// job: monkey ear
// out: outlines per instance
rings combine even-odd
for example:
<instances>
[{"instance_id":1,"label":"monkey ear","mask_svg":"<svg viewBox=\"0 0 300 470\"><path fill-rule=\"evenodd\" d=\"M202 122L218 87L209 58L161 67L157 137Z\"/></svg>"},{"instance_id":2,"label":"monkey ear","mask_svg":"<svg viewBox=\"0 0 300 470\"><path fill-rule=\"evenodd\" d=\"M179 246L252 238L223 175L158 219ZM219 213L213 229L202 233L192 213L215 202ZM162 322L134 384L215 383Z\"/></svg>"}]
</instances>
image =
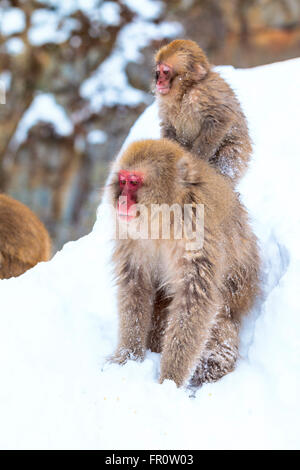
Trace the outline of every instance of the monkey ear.
<instances>
[{"instance_id":1,"label":"monkey ear","mask_svg":"<svg viewBox=\"0 0 300 470\"><path fill-rule=\"evenodd\" d=\"M180 180L185 181L189 172L189 164L188 159L184 156L182 157L181 157L177 163L178 175L180 179Z\"/></svg>"},{"instance_id":2,"label":"monkey ear","mask_svg":"<svg viewBox=\"0 0 300 470\"><path fill-rule=\"evenodd\" d=\"M184 155L179 159L177 163L177 167L179 179L181 183L193 183L197 181L198 173L191 160L189 157Z\"/></svg>"},{"instance_id":3,"label":"monkey ear","mask_svg":"<svg viewBox=\"0 0 300 470\"><path fill-rule=\"evenodd\" d=\"M203 66L200 64L196 64L195 68L197 77L200 81L201 80L207 75L207 69Z\"/></svg>"}]
</instances>

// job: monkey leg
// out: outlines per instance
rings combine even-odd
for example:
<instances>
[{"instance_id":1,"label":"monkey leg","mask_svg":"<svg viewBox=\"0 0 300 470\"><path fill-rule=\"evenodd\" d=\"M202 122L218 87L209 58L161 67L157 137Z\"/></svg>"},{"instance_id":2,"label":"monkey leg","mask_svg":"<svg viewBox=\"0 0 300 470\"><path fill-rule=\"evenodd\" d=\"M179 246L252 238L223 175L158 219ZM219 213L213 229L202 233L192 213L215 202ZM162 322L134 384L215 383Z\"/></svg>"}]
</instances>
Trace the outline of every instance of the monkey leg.
<instances>
[{"instance_id":1,"label":"monkey leg","mask_svg":"<svg viewBox=\"0 0 300 470\"><path fill-rule=\"evenodd\" d=\"M166 329L168 313L168 307L171 301L171 298L166 296L166 293L162 290L158 290L156 294L153 313L152 318L152 327L148 339L148 348L153 352L161 353L162 347L162 343L164 334Z\"/></svg>"},{"instance_id":2,"label":"monkey leg","mask_svg":"<svg viewBox=\"0 0 300 470\"><path fill-rule=\"evenodd\" d=\"M166 378L172 380L180 387L191 373L194 366L198 358L202 356L208 341L211 335L211 326L213 323L214 317L219 310L221 300L219 291L213 279L212 264L207 258L203 257L197 260L193 259L184 263L180 275L181 282L177 284L177 289L174 298L169 307L168 321L163 343L161 362L161 373L160 380L161 384Z\"/></svg>"},{"instance_id":3,"label":"monkey leg","mask_svg":"<svg viewBox=\"0 0 300 470\"><path fill-rule=\"evenodd\" d=\"M216 325L212 329L211 336L204 353L199 362L190 382L191 386L199 386L206 382L214 382L228 373L233 371L238 357L240 319L248 313L259 293L257 264L253 262L257 254L255 250L252 259L252 264L238 268L235 273L228 277L225 283L223 294L225 301L225 305L223 310L217 319Z\"/></svg>"},{"instance_id":4,"label":"monkey leg","mask_svg":"<svg viewBox=\"0 0 300 470\"><path fill-rule=\"evenodd\" d=\"M228 138L219 148L216 153L209 161L220 173L228 178L235 183L241 178L246 171L249 159L251 149L245 148L241 142L235 142L234 140L230 141Z\"/></svg>"},{"instance_id":5,"label":"monkey leg","mask_svg":"<svg viewBox=\"0 0 300 470\"><path fill-rule=\"evenodd\" d=\"M167 138L171 140L177 141L176 133L176 129L169 123L161 123L161 136L165 138Z\"/></svg>"},{"instance_id":6,"label":"monkey leg","mask_svg":"<svg viewBox=\"0 0 300 470\"><path fill-rule=\"evenodd\" d=\"M190 386L200 386L204 383L217 381L225 375L234 370L238 355L239 337L239 322L233 320L227 313L218 318L218 320L211 332L211 337L208 342L202 356L190 381Z\"/></svg>"},{"instance_id":7,"label":"monkey leg","mask_svg":"<svg viewBox=\"0 0 300 470\"><path fill-rule=\"evenodd\" d=\"M214 117L210 117L205 119L201 127L200 133L196 138L192 144L192 153L199 156L202 160L211 161L214 157L219 147L231 124L231 120L222 118L216 119Z\"/></svg>"},{"instance_id":8,"label":"monkey leg","mask_svg":"<svg viewBox=\"0 0 300 470\"><path fill-rule=\"evenodd\" d=\"M251 262L247 265L241 266L240 269L235 272L235 274L227 278L226 283L226 290L224 290L224 298L230 309L230 314L233 319L238 321L246 315L252 307L255 301L260 294L259 279L259 265L258 261L255 261L255 256L257 259L257 251L252 251Z\"/></svg>"},{"instance_id":9,"label":"monkey leg","mask_svg":"<svg viewBox=\"0 0 300 470\"><path fill-rule=\"evenodd\" d=\"M29 264L22 261L16 258L0 252L0 279L6 279L19 276L24 273L29 269L30 269L35 265L33 264Z\"/></svg>"},{"instance_id":10,"label":"monkey leg","mask_svg":"<svg viewBox=\"0 0 300 470\"><path fill-rule=\"evenodd\" d=\"M119 340L117 349L115 353L108 361L122 364L129 359L134 359L143 360L147 345L147 340L151 326L154 297L154 292L149 282L143 274L139 272L131 277L130 272L126 278L119 282L119 293L118 297L119 311Z\"/></svg>"}]
</instances>

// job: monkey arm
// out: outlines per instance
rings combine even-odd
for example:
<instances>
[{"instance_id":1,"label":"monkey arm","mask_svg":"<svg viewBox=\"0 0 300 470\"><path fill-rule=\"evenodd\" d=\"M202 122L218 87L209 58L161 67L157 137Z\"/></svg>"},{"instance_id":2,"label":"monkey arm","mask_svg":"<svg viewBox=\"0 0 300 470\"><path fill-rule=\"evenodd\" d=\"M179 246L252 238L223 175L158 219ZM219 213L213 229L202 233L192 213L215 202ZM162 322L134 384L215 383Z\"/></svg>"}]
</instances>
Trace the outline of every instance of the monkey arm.
<instances>
[{"instance_id":1,"label":"monkey arm","mask_svg":"<svg viewBox=\"0 0 300 470\"><path fill-rule=\"evenodd\" d=\"M215 155L226 135L229 131L232 125L233 120L231 114L228 112L220 112L215 116L209 115L203 119L202 117L203 122L199 134L194 141L192 145L192 152L199 155L203 159L207 161Z\"/></svg>"},{"instance_id":2,"label":"monkey arm","mask_svg":"<svg viewBox=\"0 0 300 470\"><path fill-rule=\"evenodd\" d=\"M168 123L161 123L161 137L169 139L179 143L180 145L188 150L191 150L191 143L182 139L177 135L175 127L172 124Z\"/></svg>"},{"instance_id":3,"label":"monkey arm","mask_svg":"<svg viewBox=\"0 0 300 470\"><path fill-rule=\"evenodd\" d=\"M202 254L195 260L184 262L181 268L181 273L182 279L179 286L176 290L176 294L169 308L169 320L163 344L161 363L161 373L160 380L161 384L166 378L172 380L180 387L191 374L205 348L206 344L209 339L214 320L217 314L221 301L219 291L217 288L214 276L212 263Z\"/></svg>"},{"instance_id":4,"label":"monkey arm","mask_svg":"<svg viewBox=\"0 0 300 470\"><path fill-rule=\"evenodd\" d=\"M119 313L119 340L117 349L114 355L109 362L123 363L130 359L143 359L145 354L147 343L148 334L150 330L154 300L154 295L152 286L146 276L138 270L135 274L131 272L125 277L119 280L118 305Z\"/></svg>"},{"instance_id":5,"label":"monkey arm","mask_svg":"<svg viewBox=\"0 0 300 470\"><path fill-rule=\"evenodd\" d=\"M174 126L171 123L167 122L161 122L161 137L170 139L171 140L177 141L176 134L176 130Z\"/></svg>"}]
</instances>

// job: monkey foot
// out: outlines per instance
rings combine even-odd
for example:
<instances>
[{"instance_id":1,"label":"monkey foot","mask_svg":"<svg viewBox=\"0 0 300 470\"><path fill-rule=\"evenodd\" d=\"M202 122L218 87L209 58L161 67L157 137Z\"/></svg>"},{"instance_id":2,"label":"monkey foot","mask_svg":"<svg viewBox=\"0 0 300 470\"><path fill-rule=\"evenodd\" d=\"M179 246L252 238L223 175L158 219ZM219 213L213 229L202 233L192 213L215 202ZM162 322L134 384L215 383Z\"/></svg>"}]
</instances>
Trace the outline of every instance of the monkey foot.
<instances>
[{"instance_id":1,"label":"monkey foot","mask_svg":"<svg viewBox=\"0 0 300 470\"><path fill-rule=\"evenodd\" d=\"M190 387L199 387L206 383L210 383L215 382L230 372L232 372L234 368L234 364L223 363L218 361L213 358L208 358L207 360L201 361L200 365L196 369L194 373L189 382Z\"/></svg>"},{"instance_id":2,"label":"monkey foot","mask_svg":"<svg viewBox=\"0 0 300 470\"><path fill-rule=\"evenodd\" d=\"M122 351L118 351L114 354L108 357L106 361L107 364L115 364L124 365L128 360L143 361L144 357L144 354L138 354L128 350L120 350Z\"/></svg>"}]
</instances>

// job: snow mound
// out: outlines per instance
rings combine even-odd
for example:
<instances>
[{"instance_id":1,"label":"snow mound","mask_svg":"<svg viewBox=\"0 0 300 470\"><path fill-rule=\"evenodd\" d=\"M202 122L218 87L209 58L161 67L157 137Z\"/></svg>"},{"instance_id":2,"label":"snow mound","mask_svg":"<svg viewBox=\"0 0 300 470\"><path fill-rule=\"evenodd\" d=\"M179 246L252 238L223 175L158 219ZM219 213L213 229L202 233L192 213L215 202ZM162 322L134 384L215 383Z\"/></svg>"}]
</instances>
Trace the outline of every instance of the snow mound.
<instances>
[{"instance_id":1,"label":"snow mound","mask_svg":"<svg viewBox=\"0 0 300 470\"><path fill-rule=\"evenodd\" d=\"M215 384L205 385L191 398L187 390L177 388L173 382L157 383L159 372L159 355L149 352L144 363L128 362L123 368L115 365L103 369L106 356L113 352L117 338L117 322L116 299L110 264L111 242L106 240L110 221L100 208L92 233L76 242L69 243L48 263L42 263L18 278L0 281L1 312L0 317L0 447L5 448L188 449L299 448L300 321L299 306L300 250L300 212L298 208L300 162L299 155L300 142L299 121L300 95L299 91L300 59L245 70L223 67L219 69L236 91L247 115L254 144L253 164L238 188L252 218L254 230L259 237L264 264L264 300L249 316L243 327L240 360L236 370ZM152 104L135 124L124 145L134 140L159 136L157 109Z\"/></svg>"}]
</instances>

